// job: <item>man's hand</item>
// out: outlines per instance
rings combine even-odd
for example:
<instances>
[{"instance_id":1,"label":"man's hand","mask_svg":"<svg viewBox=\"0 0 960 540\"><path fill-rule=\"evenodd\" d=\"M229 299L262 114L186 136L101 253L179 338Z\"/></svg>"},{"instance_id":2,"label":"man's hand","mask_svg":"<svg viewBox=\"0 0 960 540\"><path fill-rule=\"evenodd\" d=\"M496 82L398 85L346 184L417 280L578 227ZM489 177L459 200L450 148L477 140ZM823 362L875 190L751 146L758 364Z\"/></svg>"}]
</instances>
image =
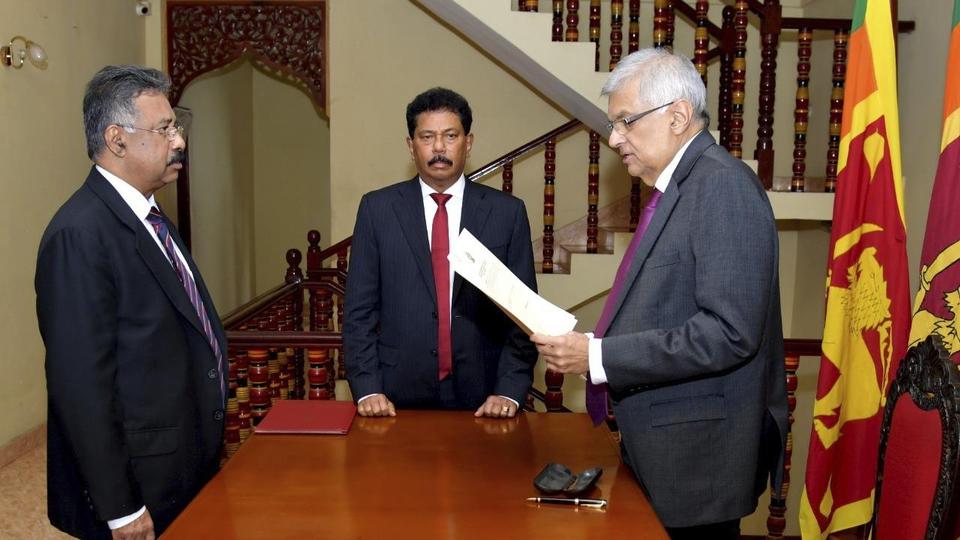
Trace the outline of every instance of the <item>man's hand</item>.
<instances>
[{"instance_id":1,"label":"man's hand","mask_svg":"<svg viewBox=\"0 0 960 540\"><path fill-rule=\"evenodd\" d=\"M482 417L480 416L499 418L511 418L516 415L518 407L510 400L504 397L495 395L490 395L475 413L475 417Z\"/></svg>"},{"instance_id":2,"label":"man's hand","mask_svg":"<svg viewBox=\"0 0 960 540\"><path fill-rule=\"evenodd\" d=\"M362 416L378 417L389 416L396 416L396 412L394 404L383 394L374 394L365 398L358 403L358 413Z\"/></svg>"},{"instance_id":3,"label":"man's hand","mask_svg":"<svg viewBox=\"0 0 960 540\"><path fill-rule=\"evenodd\" d=\"M111 531L113 540L155 540L154 526L148 509L142 515L127 525Z\"/></svg>"},{"instance_id":4,"label":"man's hand","mask_svg":"<svg viewBox=\"0 0 960 540\"><path fill-rule=\"evenodd\" d=\"M539 334L530 335L530 339L536 346L538 351L545 361L549 369L561 373L585 374L589 372L588 351L589 338L584 334L576 332L570 332L561 336L547 336Z\"/></svg>"}]
</instances>

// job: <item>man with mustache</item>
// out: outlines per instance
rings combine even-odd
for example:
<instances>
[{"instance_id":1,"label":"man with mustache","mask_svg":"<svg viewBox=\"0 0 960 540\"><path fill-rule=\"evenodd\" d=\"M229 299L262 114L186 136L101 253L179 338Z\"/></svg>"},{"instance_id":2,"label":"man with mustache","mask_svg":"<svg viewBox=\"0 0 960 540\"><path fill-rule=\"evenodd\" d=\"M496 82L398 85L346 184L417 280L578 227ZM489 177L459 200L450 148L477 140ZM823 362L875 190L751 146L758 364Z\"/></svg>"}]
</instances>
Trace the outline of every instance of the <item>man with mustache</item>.
<instances>
[{"instance_id":1,"label":"man with mustache","mask_svg":"<svg viewBox=\"0 0 960 540\"><path fill-rule=\"evenodd\" d=\"M56 213L41 239L35 279L38 320L45 346L48 399L48 513L52 525L81 538L151 539L160 534L217 470L224 424L226 339L215 308L197 268L176 231L156 205L153 193L177 179L186 142L166 96L170 80L160 71L132 66L108 66L99 71L87 86L83 106L87 153L94 162L85 182Z\"/></svg>"},{"instance_id":2,"label":"man with mustache","mask_svg":"<svg viewBox=\"0 0 960 540\"><path fill-rule=\"evenodd\" d=\"M473 142L471 109L463 97L449 89L435 88L420 94L407 106L408 147L419 176L366 194L360 203L354 231L345 298L343 337L347 376L361 416L395 416L397 408L469 409L477 416L512 418L522 406L531 383L536 351L525 334L480 291L453 273L446 257L462 229L468 229L530 287L536 289L529 224L523 202L501 191L467 181L462 173Z\"/></svg>"}]
</instances>

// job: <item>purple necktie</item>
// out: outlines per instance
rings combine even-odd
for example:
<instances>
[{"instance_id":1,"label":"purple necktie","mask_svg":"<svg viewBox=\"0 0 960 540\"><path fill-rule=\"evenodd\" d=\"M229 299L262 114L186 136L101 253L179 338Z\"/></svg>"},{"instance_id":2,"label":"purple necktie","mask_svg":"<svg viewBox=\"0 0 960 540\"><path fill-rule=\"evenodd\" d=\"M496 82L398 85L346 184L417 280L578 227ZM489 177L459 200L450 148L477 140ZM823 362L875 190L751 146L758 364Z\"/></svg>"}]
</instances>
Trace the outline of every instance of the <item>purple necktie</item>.
<instances>
[{"instance_id":1,"label":"purple necktie","mask_svg":"<svg viewBox=\"0 0 960 540\"><path fill-rule=\"evenodd\" d=\"M663 192L655 189L642 211L639 222L626 252L619 266L617 273L594 333L594 338L603 338L608 329L614 314L614 308L621 291L625 284L627 274L633 261L637 249L643 236L651 221ZM585 397L587 410L595 426L607 419L607 384L596 385L587 380Z\"/></svg>"},{"instance_id":2,"label":"purple necktie","mask_svg":"<svg viewBox=\"0 0 960 540\"><path fill-rule=\"evenodd\" d=\"M165 250L167 255L197 314L208 342L217 360L217 369L219 377L221 396L225 398L225 389L222 365L223 360L218 339L213 331L211 323L195 282L188 269L184 267L184 263L176 254L173 240L170 234L165 221L157 208L152 207L146 219L152 226Z\"/></svg>"}]
</instances>

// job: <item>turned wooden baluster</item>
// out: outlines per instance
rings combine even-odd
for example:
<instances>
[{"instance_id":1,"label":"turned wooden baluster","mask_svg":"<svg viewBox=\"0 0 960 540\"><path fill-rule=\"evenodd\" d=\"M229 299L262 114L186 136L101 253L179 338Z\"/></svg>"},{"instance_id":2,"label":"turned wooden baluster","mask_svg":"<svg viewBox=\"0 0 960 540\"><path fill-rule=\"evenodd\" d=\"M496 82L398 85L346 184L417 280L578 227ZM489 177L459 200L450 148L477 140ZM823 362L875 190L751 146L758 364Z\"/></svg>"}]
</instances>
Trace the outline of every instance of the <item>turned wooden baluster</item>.
<instances>
[{"instance_id":1,"label":"turned wooden baluster","mask_svg":"<svg viewBox=\"0 0 960 540\"><path fill-rule=\"evenodd\" d=\"M597 253L598 247L598 210L599 188L599 153L600 149L599 140L599 134L594 131L590 131L589 138L588 194L587 231L587 253Z\"/></svg>"},{"instance_id":2,"label":"turned wooden baluster","mask_svg":"<svg viewBox=\"0 0 960 540\"><path fill-rule=\"evenodd\" d=\"M600 0L590 0L589 15L589 41L594 43L595 57L595 62L594 71L600 71L600 41L601 19L601 9Z\"/></svg>"},{"instance_id":3,"label":"turned wooden baluster","mask_svg":"<svg viewBox=\"0 0 960 540\"><path fill-rule=\"evenodd\" d=\"M236 397L230 397L227 401L226 407L223 456L221 460L221 464L234 455L241 445L240 430L239 409Z\"/></svg>"},{"instance_id":4,"label":"turned wooden baluster","mask_svg":"<svg viewBox=\"0 0 960 540\"><path fill-rule=\"evenodd\" d=\"M308 242L307 259L307 277L311 279L319 279L319 272L322 268L322 260L320 259L321 251L319 245L321 238L319 231L315 230L310 230L307 235Z\"/></svg>"},{"instance_id":5,"label":"turned wooden baluster","mask_svg":"<svg viewBox=\"0 0 960 540\"><path fill-rule=\"evenodd\" d=\"M781 28L781 7L778 0L764 0L761 30L761 57L758 122L756 147L754 157L758 162L758 175L764 187L768 190L772 188L775 153L773 145L776 75L776 66L777 50Z\"/></svg>"},{"instance_id":6,"label":"turned wooden baluster","mask_svg":"<svg viewBox=\"0 0 960 540\"><path fill-rule=\"evenodd\" d=\"M303 399L306 393L305 387L304 368L304 350L297 347L294 351L293 371L294 369L294 382L293 399ZM302 287L295 292L292 298L292 306L293 326L296 331L302 331L304 323L303 316L303 297L304 291Z\"/></svg>"},{"instance_id":7,"label":"turned wooden baluster","mask_svg":"<svg viewBox=\"0 0 960 540\"><path fill-rule=\"evenodd\" d=\"M848 36L846 31L837 29L834 35L833 70L830 110L829 137L827 157L826 174L824 185L824 192L834 192L836 188L837 170L844 98L845 74Z\"/></svg>"},{"instance_id":8,"label":"turned wooden baluster","mask_svg":"<svg viewBox=\"0 0 960 540\"><path fill-rule=\"evenodd\" d=\"M629 228L630 232L634 232L638 226L641 209L641 204L642 184L639 178L631 177L630 206L630 215Z\"/></svg>"},{"instance_id":9,"label":"turned wooden baluster","mask_svg":"<svg viewBox=\"0 0 960 540\"><path fill-rule=\"evenodd\" d=\"M344 288L346 285L346 274L348 266L348 251L346 247L337 253L337 269L343 273L342 277L338 276L338 280ZM344 358L342 344L336 348L338 362L337 373L337 378L342 379L346 379L346 368L344 362ZM338 297L338 311L337 318L339 331L342 333L343 325L343 315L344 297Z\"/></svg>"},{"instance_id":10,"label":"turned wooden baluster","mask_svg":"<svg viewBox=\"0 0 960 540\"><path fill-rule=\"evenodd\" d=\"M548 412L558 412L562 410L563 406L563 396L562 387L564 379L563 374L548 369L545 373L545 405Z\"/></svg>"},{"instance_id":11,"label":"turned wooden baluster","mask_svg":"<svg viewBox=\"0 0 960 540\"><path fill-rule=\"evenodd\" d=\"M732 80L732 105L730 117L730 133L728 150L732 156L742 159L743 124L746 78L746 50L748 14L749 7L747 0L737 0L734 9L734 25L735 35Z\"/></svg>"},{"instance_id":12,"label":"turned wooden baluster","mask_svg":"<svg viewBox=\"0 0 960 540\"><path fill-rule=\"evenodd\" d=\"M666 19L665 23L666 35L665 46L672 48L674 43L675 21L675 14L673 4L673 0L667 0L666 7Z\"/></svg>"},{"instance_id":13,"label":"turned wooden baluster","mask_svg":"<svg viewBox=\"0 0 960 540\"><path fill-rule=\"evenodd\" d=\"M552 273L554 267L553 254L554 239L553 234L555 201L555 176L556 166L555 162L556 154L555 150L556 138L548 140L545 144L544 183L543 236L543 256L541 273Z\"/></svg>"},{"instance_id":14,"label":"turned wooden baluster","mask_svg":"<svg viewBox=\"0 0 960 540\"><path fill-rule=\"evenodd\" d=\"M575 42L579 40L579 32L578 28L579 20L578 12L579 8L579 0L567 0L567 13L566 22L567 26L564 38L564 41L571 42Z\"/></svg>"},{"instance_id":15,"label":"turned wooden baluster","mask_svg":"<svg viewBox=\"0 0 960 540\"><path fill-rule=\"evenodd\" d=\"M288 283L303 279L303 273L300 266L302 259L302 255L300 251L296 249L289 249L286 253L285 259L288 264L288 267L285 274L285 282Z\"/></svg>"},{"instance_id":16,"label":"turned wooden baluster","mask_svg":"<svg viewBox=\"0 0 960 540\"><path fill-rule=\"evenodd\" d=\"M286 349L277 352L278 378L278 395L279 399L284 400L290 399L291 375L290 364Z\"/></svg>"},{"instance_id":17,"label":"turned wooden baluster","mask_svg":"<svg viewBox=\"0 0 960 540\"><path fill-rule=\"evenodd\" d=\"M667 6L670 0L655 0L654 5L653 32L653 47L662 47L667 46Z\"/></svg>"},{"instance_id":18,"label":"turned wooden baluster","mask_svg":"<svg viewBox=\"0 0 960 540\"><path fill-rule=\"evenodd\" d=\"M307 359L309 364L308 377L310 387L309 392L308 399L313 400L320 400L331 399L331 395L328 387L329 372L327 368L329 364L327 350L323 349L308 349L307 354Z\"/></svg>"},{"instance_id":19,"label":"turned wooden baluster","mask_svg":"<svg viewBox=\"0 0 960 540\"><path fill-rule=\"evenodd\" d=\"M552 27L551 40L555 42L563 41L563 14L564 0L553 0L552 8L553 16L553 23Z\"/></svg>"},{"instance_id":20,"label":"turned wooden baluster","mask_svg":"<svg viewBox=\"0 0 960 540\"><path fill-rule=\"evenodd\" d=\"M537 12L539 9L538 0L520 0L520 10L528 12Z\"/></svg>"},{"instance_id":21,"label":"turned wooden baluster","mask_svg":"<svg viewBox=\"0 0 960 540\"><path fill-rule=\"evenodd\" d=\"M270 391L271 403L281 399L281 387L280 370L278 354L277 350L271 350L268 360L268 373L269 381L268 386Z\"/></svg>"},{"instance_id":22,"label":"turned wooden baluster","mask_svg":"<svg viewBox=\"0 0 960 540\"><path fill-rule=\"evenodd\" d=\"M513 161L508 161L503 165L502 172L502 191L506 193L513 193Z\"/></svg>"},{"instance_id":23,"label":"turned wooden baluster","mask_svg":"<svg viewBox=\"0 0 960 540\"><path fill-rule=\"evenodd\" d=\"M732 88L734 49L734 30L733 25L734 11L731 6L725 6L722 12L722 31L719 85L718 112L718 126L720 138L719 144L730 150L730 139L732 104Z\"/></svg>"},{"instance_id":24,"label":"turned wooden baluster","mask_svg":"<svg viewBox=\"0 0 960 540\"><path fill-rule=\"evenodd\" d=\"M694 64L705 86L707 83L707 59L709 51L709 36L707 27L709 6L709 0L697 0L696 5L696 26L694 44Z\"/></svg>"},{"instance_id":25,"label":"turned wooden baluster","mask_svg":"<svg viewBox=\"0 0 960 540\"><path fill-rule=\"evenodd\" d=\"M621 58L623 49L622 44L623 37L622 28L623 0L611 0L611 25L610 40L611 42L609 50L610 55L609 68L612 71Z\"/></svg>"},{"instance_id":26,"label":"turned wooden baluster","mask_svg":"<svg viewBox=\"0 0 960 540\"><path fill-rule=\"evenodd\" d=\"M798 379L796 373L799 365L800 355L788 351L785 357L785 369L787 382L788 410L788 429L784 451L784 463L783 480L779 494L771 494L771 498L767 522L768 534L767 538L782 538L786 525L786 505L790 482L791 463L793 444L792 427L795 421L794 412L796 408L796 391L798 384Z\"/></svg>"},{"instance_id":27,"label":"turned wooden baluster","mask_svg":"<svg viewBox=\"0 0 960 540\"><path fill-rule=\"evenodd\" d=\"M639 48L639 38L640 28L639 24L640 10L640 0L630 0L629 9L628 53L636 52ZM641 181L639 178L631 177L631 193L630 220L629 224L631 233L636 229L641 211L640 203Z\"/></svg>"},{"instance_id":28,"label":"turned wooden baluster","mask_svg":"<svg viewBox=\"0 0 960 540\"><path fill-rule=\"evenodd\" d=\"M809 116L809 85L810 59L812 51L812 32L810 28L801 28L798 33L797 88L795 106L795 129L791 186L791 191L800 192L805 191L805 172L806 144Z\"/></svg>"},{"instance_id":29,"label":"turned wooden baluster","mask_svg":"<svg viewBox=\"0 0 960 540\"><path fill-rule=\"evenodd\" d=\"M246 386L239 386L237 390L238 416L240 443L243 444L249 437L252 432L252 414L249 395L250 388Z\"/></svg>"},{"instance_id":30,"label":"turned wooden baluster","mask_svg":"<svg viewBox=\"0 0 960 540\"><path fill-rule=\"evenodd\" d=\"M254 425L258 424L269 410L270 406L269 369L268 364L269 352L265 349L250 349L248 353L248 369L249 399L251 410L251 418Z\"/></svg>"}]
</instances>

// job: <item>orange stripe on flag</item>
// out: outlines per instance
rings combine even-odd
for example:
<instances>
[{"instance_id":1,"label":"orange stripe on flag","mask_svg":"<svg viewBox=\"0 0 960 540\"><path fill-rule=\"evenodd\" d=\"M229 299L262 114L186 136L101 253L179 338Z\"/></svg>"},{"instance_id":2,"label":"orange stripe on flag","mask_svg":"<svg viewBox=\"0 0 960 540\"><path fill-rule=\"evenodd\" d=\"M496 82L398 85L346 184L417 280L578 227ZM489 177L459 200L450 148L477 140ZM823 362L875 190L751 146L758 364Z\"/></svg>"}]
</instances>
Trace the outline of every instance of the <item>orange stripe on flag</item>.
<instances>
[{"instance_id":1,"label":"orange stripe on flag","mask_svg":"<svg viewBox=\"0 0 960 540\"><path fill-rule=\"evenodd\" d=\"M850 62L846 71L843 118L841 130L841 138L846 137L850 132L852 126L853 110L856 105L863 101L877 90L877 86L867 26L863 26L850 36L848 59L858 59L856 63Z\"/></svg>"}]
</instances>

